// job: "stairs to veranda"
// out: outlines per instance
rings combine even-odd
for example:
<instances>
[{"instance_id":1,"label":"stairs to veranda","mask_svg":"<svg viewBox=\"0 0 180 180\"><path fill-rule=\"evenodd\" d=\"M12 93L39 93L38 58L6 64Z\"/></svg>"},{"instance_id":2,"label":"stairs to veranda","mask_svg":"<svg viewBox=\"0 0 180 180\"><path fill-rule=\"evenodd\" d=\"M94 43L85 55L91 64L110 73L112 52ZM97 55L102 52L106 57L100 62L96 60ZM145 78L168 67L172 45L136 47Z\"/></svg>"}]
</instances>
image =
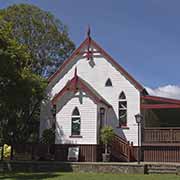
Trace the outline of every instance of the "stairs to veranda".
<instances>
[{"instance_id":1,"label":"stairs to veranda","mask_svg":"<svg viewBox=\"0 0 180 180\"><path fill-rule=\"evenodd\" d=\"M130 145L129 142L128 142L122 138L116 135L115 136L112 141L111 144L111 148L112 160L114 161L129 162L130 162L132 158L131 157L133 149L133 146Z\"/></svg>"},{"instance_id":2,"label":"stairs to veranda","mask_svg":"<svg viewBox=\"0 0 180 180\"><path fill-rule=\"evenodd\" d=\"M176 169L176 165L161 164L148 164L147 167L147 173L150 174L176 174L177 170Z\"/></svg>"}]
</instances>

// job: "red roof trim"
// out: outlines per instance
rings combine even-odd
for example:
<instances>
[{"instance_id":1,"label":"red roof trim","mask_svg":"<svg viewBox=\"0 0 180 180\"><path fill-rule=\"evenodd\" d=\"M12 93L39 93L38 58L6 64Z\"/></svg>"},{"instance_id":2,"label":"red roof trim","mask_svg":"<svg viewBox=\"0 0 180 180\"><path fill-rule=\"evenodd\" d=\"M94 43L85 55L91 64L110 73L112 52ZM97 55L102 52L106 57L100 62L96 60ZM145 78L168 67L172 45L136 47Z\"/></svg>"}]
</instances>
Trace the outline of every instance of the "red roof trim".
<instances>
[{"instance_id":1,"label":"red roof trim","mask_svg":"<svg viewBox=\"0 0 180 180\"><path fill-rule=\"evenodd\" d=\"M179 108L180 110L180 105L178 104L141 104L141 109L174 109Z\"/></svg>"},{"instance_id":2,"label":"red roof trim","mask_svg":"<svg viewBox=\"0 0 180 180\"><path fill-rule=\"evenodd\" d=\"M58 98L62 96L63 95L65 95L63 94L69 90L69 86L70 82L69 80L66 85L65 87L64 85L64 87L59 93L55 95L53 99L51 101L52 104L55 104Z\"/></svg>"},{"instance_id":3,"label":"red roof trim","mask_svg":"<svg viewBox=\"0 0 180 180\"><path fill-rule=\"evenodd\" d=\"M67 60L65 60L63 64L59 67L57 71L48 78L48 82L51 82L63 69L66 65L78 55L79 55L81 49L87 44L88 40L88 38L86 38L81 44L72 54Z\"/></svg>"},{"instance_id":4,"label":"red roof trim","mask_svg":"<svg viewBox=\"0 0 180 180\"><path fill-rule=\"evenodd\" d=\"M91 45L94 45L98 50L99 48L100 53L112 63L131 83L134 84L134 85L137 89L141 91L145 90L143 86L138 82L123 68L107 53L93 40L91 38ZM89 38L87 37L82 43L79 47L79 48L76 49L70 57L66 60L64 62L55 73L51 76L50 77L48 80L48 82L50 82L62 71L65 66L79 54L81 49L87 44L88 44Z\"/></svg>"},{"instance_id":5,"label":"red roof trim","mask_svg":"<svg viewBox=\"0 0 180 180\"><path fill-rule=\"evenodd\" d=\"M68 81L64 88L56 95L55 96L51 101L52 104L56 104L57 100L63 96L67 91L73 91L74 93L80 88L84 90L87 94L89 94L92 99L97 103L102 103L108 107L111 107L111 105L110 105L104 101L91 91L91 89L88 89L90 88L86 86L77 75L71 79L73 80Z\"/></svg>"},{"instance_id":6,"label":"red roof trim","mask_svg":"<svg viewBox=\"0 0 180 180\"><path fill-rule=\"evenodd\" d=\"M176 104L180 105L180 100L173 99L162 97L155 96L151 96L147 95L149 96L141 96L141 99L151 100L156 101L166 102L169 103Z\"/></svg>"},{"instance_id":7,"label":"red roof trim","mask_svg":"<svg viewBox=\"0 0 180 180\"><path fill-rule=\"evenodd\" d=\"M93 46L94 44L95 48L99 49L102 55L106 58L116 67L117 67L118 70L123 74L124 74L125 77L133 83L138 90L143 91L145 88L131 76L128 72L115 61L108 53L104 50L93 40L91 42Z\"/></svg>"}]
</instances>

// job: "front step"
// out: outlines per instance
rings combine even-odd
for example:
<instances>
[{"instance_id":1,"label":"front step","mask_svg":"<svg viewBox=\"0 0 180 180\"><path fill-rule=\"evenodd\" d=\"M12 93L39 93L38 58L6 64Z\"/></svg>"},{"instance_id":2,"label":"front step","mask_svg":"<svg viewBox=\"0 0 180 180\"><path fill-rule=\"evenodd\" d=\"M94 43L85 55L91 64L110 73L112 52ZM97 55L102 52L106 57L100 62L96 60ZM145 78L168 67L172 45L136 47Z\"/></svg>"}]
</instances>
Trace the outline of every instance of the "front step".
<instances>
[{"instance_id":1,"label":"front step","mask_svg":"<svg viewBox=\"0 0 180 180\"><path fill-rule=\"evenodd\" d=\"M150 169L149 171L148 169L148 174L176 174L176 170L175 170L170 171L165 169L163 170L156 170L158 169L154 170Z\"/></svg>"},{"instance_id":2,"label":"front step","mask_svg":"<svg viewBox=\"0 0 180 180\"><path fill-rule=\"evenodd\" d=\"M174 165L147 165L147 170L148 174L176 174L176 166Z\"/></svg>"}]
</instances>

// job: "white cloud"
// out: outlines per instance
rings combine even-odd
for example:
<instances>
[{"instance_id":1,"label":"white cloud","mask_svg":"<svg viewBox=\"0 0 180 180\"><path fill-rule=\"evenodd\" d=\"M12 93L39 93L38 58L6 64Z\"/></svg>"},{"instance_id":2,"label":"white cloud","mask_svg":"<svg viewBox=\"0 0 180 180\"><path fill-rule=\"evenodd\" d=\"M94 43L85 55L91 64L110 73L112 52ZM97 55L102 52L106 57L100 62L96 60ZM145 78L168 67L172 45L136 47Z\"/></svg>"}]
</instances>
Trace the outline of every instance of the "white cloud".
<instances>
[{"instance_id":1,"label":"white cloud","mask_svg":"<svg viewBox=\"0 0 180 180\"><path fill-rule=\"evenodd\" d=\"M166 98L180 99L180 86L172 85L165 85L167 86L162 86L154 89L147 87L145 87L149 94L155 96L168 97Z\"/></svg>"}]
</instances>

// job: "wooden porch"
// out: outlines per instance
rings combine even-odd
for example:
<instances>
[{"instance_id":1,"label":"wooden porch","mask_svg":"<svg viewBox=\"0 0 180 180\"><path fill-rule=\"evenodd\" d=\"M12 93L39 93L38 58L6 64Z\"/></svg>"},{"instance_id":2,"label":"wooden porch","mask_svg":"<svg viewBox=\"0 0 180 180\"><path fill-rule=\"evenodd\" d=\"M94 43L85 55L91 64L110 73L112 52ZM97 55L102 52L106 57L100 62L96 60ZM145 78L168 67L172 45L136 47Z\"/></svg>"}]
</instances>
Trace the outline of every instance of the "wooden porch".
<instances>
[{"instance_id":1,"label":"wooden porch","mask_svg":"<svg viewBox=\"0 0 180 180\"><path fill-rule=\"evenodd\" d=\"M144 120L142 126L142 161L159 162L180 162L180 100L171 99L162 97L151 96L141 96L141 111L144 117Z\"/></svg>"},{"instance_id":2,"label":"wooden porch","mask_svg":"<svg viewBox=\"0 0 180 180\"><path fill-rule=\"evenodd\" d=\"M156 127L146 128L142 129L141 161L148 162L180 162L180 127L160 127L162 128ZM138 148L137 146L133 146L133 144L130 144L124 140L117 136L116 135L114 139L112 142L112 155L113 155L120 160L118 161L124 161L128 162L133 161L137 161L137 156Z\"/></svg>"},{"instance_id":3,"label":"wooden porch","mask_svg":"<svg viewBox=\"0 0 180 180\"><path fill-rule=\"evenodd\" d=\"M180 127L174 128L167 128L163 127L165 128L146 128L143 130L142 137L142 160L146 162L180 162Z\"/></svg>"},{"instance_id":4,"label":"wooden porch","mask_svg":"<svg viewBox=\"0 0 180 180\"><path fill-rule=\"evenodd\" d=\"M166 146L167 146L171 144L175 144L180 145L180 127L175 128L177 127L170 128L166 127L163 127L159 128L145 128L143 131L143 143L144 145L153 144L166 144Z\"/></svg>"}]
</instances>

